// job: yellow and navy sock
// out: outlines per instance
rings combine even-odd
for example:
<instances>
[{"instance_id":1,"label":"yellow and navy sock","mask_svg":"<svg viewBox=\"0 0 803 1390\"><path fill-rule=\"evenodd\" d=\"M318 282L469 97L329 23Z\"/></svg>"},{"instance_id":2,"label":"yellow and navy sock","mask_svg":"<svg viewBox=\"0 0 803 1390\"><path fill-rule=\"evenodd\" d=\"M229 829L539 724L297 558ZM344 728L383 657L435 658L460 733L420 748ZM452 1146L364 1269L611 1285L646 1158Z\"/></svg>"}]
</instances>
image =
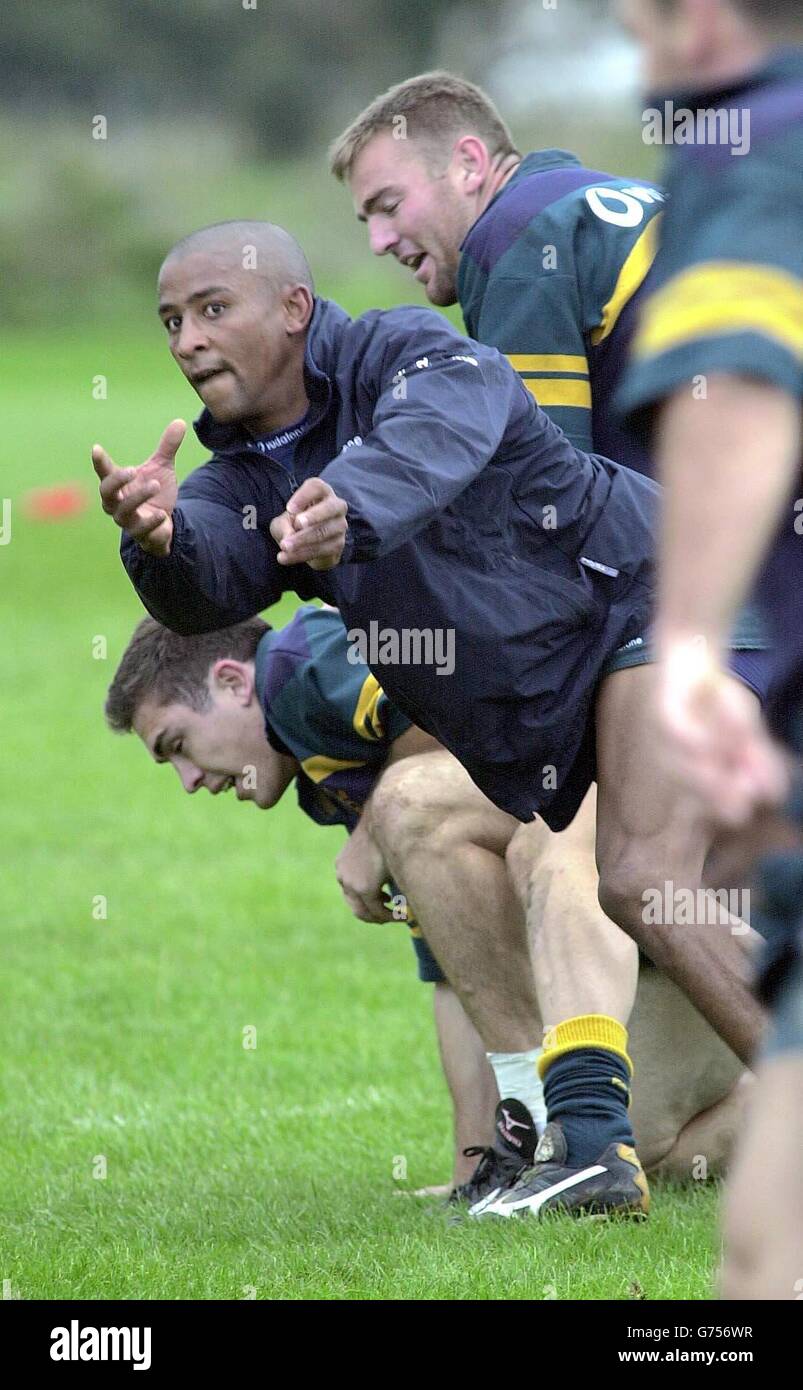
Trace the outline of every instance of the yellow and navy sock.
<instances>
[{"instance_id":1,"label":"yellow and navy sock","mask_svg":"<svg viewBox=\"0 0 803 1390\"><path fill-rule=\"evenodd\" d=\"M569 1164L574 1167L594 1163L612 1142L634 1146L634 1137L628 1114L633 1067L627 1052L627 1030L615 1019L602 1015L584 1015L567 1020L548 1030L544 1040L544 1051L539 1063L539 1072L543 1079L548 1121L559 1121L566 1137Z\"/></svg>"}]
</instances>

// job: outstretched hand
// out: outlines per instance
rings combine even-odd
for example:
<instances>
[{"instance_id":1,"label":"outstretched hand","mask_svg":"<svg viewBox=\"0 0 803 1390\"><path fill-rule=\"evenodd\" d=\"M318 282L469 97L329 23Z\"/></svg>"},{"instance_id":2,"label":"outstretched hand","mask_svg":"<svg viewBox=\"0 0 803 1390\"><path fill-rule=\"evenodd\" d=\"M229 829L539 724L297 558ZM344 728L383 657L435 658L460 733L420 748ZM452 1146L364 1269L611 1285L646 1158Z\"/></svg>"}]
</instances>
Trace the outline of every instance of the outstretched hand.
<instances>
[{"instance_id":1,"label":"outstretched hand","mask_svg":"<svg viewBox=\"0 0 803 1390\"><path fill-rule=\"evenodd\" d=\"M103 510L148 553L163 556L169 554L173 531L172 513L177 499L177 484L174 459L188 428L183 420L174 420L165 430L154 453L138 468L118 468L101 444L96 444L92 450L93 467L100 481L100 496Z\"/></svg>"}]
</instances>

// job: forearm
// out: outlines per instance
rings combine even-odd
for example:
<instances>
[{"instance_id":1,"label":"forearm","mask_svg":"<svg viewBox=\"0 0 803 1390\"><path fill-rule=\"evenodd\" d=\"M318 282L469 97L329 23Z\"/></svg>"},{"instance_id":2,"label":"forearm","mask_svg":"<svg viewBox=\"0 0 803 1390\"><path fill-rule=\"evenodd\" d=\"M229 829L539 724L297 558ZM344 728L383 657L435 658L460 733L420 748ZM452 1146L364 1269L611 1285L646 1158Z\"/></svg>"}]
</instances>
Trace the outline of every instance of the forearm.
<instances>
[{"instance_id":1,"label":"forearm","mask_svg":"<svg viewBox=\"0 0 803 1390\"><path fill-rule=\"evenodd\" d=\"M707 400L695 400L687 390L675 395L663 409L659 427L658 461L661 479L666 487L662 541L658 636L660 646L700 635L718 649L724 648L734 619L753 582L791 490L800 451L799 409L792 397L772 386L724 375L709 381Z\"/></svg>"},{"instance_id":2,"label":"forearm","mask_svg":"<svg viewBox=\"0 0 803 1390\"><path fill-rule=\"evenodd\" d=\"M203 503L191 503L176 508L173 514L174 531L169 555L162 557L147 554L130 536L122 535L121 554L125 568L146 608L156 619L176 632L187 634L211 631L245 620L277 600L283 589L273 551L260 532L245 530L238 515L215 505L206 516Z\"/></svg>"}]
</instances>

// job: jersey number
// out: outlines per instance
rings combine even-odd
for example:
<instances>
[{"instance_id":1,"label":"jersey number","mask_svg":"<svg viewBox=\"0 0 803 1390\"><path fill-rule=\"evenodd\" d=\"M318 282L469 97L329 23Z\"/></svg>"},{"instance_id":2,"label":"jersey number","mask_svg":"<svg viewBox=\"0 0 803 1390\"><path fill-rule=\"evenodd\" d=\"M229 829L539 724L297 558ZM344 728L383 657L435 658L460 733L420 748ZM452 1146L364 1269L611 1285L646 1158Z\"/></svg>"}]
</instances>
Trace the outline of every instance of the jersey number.
<instances>
[{"instance_id":1,"label":"jersey number","mask_svg":"<svg viewBox=\"0 0 803 1390\"><path fill-rule=\"evenodd\" d=\"M596 216L606 222L623 227L636 227L643 221L645 206L664 201L663 197L657 190L641 187L633 187L623 190L600 186L588 190L585 196L589 206Z\"/></svg>"}]
</instances>

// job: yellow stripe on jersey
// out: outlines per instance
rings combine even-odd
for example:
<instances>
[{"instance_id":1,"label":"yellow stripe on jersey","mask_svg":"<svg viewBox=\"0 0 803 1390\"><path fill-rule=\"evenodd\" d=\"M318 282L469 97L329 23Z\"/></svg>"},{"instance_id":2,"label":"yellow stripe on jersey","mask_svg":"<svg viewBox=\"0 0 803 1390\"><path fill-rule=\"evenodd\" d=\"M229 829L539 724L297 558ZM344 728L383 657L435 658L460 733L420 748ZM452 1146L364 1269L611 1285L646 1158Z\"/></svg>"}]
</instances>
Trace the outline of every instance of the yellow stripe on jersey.
<instances>
[{"instance_id":1,"label":"yellow stripe on jersey","mask_svg":"<svg viewBox=\"0 0 803 1390\"><path fill-rule=\"evenodd\" d=\"M377 706L383 694L381 687L373 674L369 674L363 683L353 717L353 726L356 732L366 740L379 741L384 732Z\"/></svg>"},{"instance_id":2,"label":"yellow stripe on jersey","mask_svg":"<svg viewBox=\"0 0 803 1390\"><path fill-rule=\"evenodd\" d=\"M603 308L601 322L591 333L591 342L596 346L610 335L626 305L641 285L652 265L658 248L658 232L663 213L654 216L632 248L621 268L612 296Z\"/></svg>"},{"instance_id":3,"label":"yellow stripe on jersey","mask_svg":"<svg viewBox=\"0 0 803 1390\"><path fill-rule=\"evenodd\" d=\"M507 354L508 360L515 370L519 372L558 373L577 373L588 375L588 365L587 358L582 355L550 354Z\"/></svg>"},{"instance_id":4,"label":"yellow stripe on jersey","mask_svg":"<svg viewBox=\"0 0 803 1390\"><path fill-rule=\"evenodd\" d=\"M337 772L346 769L365 766L364 762L359 760L340 760L321 755L316 755L301 761L301 768L313 782L318 783Z\"/></svg>"},{"instance_id":5,"label":"yellow stripe on jersey","mask_svg":"<svg viewBox=\"0 0 803 1390\"><path fill-rule=\"evenodd\" d=\"M791 273L761 264L710 261L686 270L673 279L648 302L641 327L634 341L635 358L656 356L699 338L738 333L754 333L777 340L803 359L803 283Z\"/></svg>"},{"instance_id":6,"label":"yellow stripe on jersey","mask_svg":"<svg viewBox=\"0 0 803 1390\"><path fill-rule=\"evenodd\" d=\"M567 378L550 378L528 379L523 378L523 384L542 408L561 406L570 406L590 408L592 403L590 382L588 380Z\"/></svg>"}]
</instances>

